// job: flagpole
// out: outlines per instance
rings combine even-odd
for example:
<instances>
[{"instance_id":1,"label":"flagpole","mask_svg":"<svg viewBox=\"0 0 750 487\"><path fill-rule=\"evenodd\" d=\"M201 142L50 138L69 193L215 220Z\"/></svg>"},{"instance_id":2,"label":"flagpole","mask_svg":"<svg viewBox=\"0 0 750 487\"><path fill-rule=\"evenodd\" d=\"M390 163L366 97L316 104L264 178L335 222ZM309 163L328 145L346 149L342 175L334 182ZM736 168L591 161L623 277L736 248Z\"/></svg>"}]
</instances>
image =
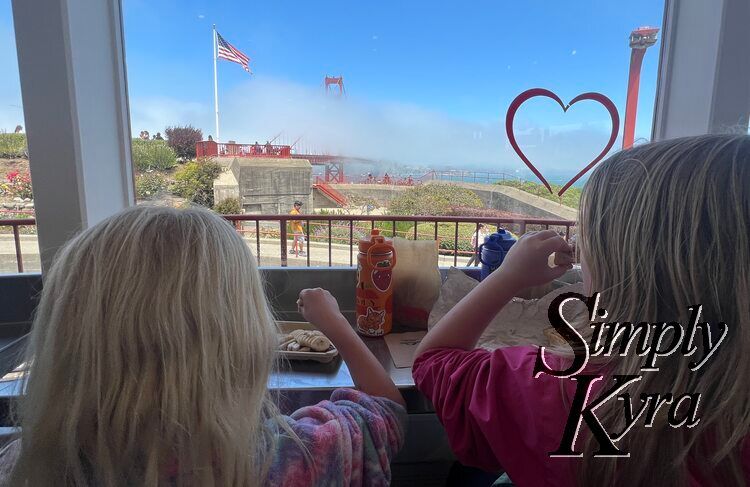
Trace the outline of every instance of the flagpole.
<instances>
[{"instance_id":1,"label":"flagpole","mask_svg":"<svg viewBox=\"0 0 750 487\"><path fill-rule=\"evenodd\" d=\"M215 23L213 26L213 53L214 75L214 90L215 112L215 117L216 141L220 143L219 122L218 93L217 76L217 35L215 27Z\"/></svg>"}]
</instances>

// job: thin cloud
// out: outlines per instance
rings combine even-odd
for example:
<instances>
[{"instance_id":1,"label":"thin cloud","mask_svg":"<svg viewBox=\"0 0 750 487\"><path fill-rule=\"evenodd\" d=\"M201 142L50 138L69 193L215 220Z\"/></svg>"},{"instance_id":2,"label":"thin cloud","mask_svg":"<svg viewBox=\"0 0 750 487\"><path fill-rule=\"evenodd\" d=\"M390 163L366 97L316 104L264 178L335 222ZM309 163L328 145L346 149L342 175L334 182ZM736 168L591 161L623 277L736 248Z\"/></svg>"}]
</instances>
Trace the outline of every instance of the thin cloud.
<instances>
[{"instance_id":1,"label":"thin cloud","mask_svg":"<svg viewBox=\"0 0 750 487\"><path fill-rule=\"evenodd\" d=\"M462 168L489 171L525 171L525 166L509 145L501 119L504 114L499 106L496 119L489 123L472 122L451 117L445 113L414 104L398 102L374 103L351 94L345 98L326 96L322 89L259 75L251 81L220 94L221 139L250 143L263 142L282 132L287 143L304 136L297 147L312 151L413 165ZM525 120L520 113L516 120L518 139L524 150L540 169L568 173L575 172L600 150L607 138L608 128L598 124L560 127L556 130ZM209 102L202 104L164 98L132 99L132 127L134 134L144 129L154 133L174 124L191 124L202 129L205 137L214 133L213 105Z\"/></svg>"},{"instance_id":2,"label":"thin cloud","mask_svg":"<svg viewBox=\"0 0 750 487\"><path fill-rule=\"evenodd\" d=\"M131 98L131 133L138 133L142 130L147 130L151 133L164 132L165 126L176 125L192 125L200 127L213 127L206 123L206 106L199 103L180 101L164 97Z\"/></svg>"}]
</instances>

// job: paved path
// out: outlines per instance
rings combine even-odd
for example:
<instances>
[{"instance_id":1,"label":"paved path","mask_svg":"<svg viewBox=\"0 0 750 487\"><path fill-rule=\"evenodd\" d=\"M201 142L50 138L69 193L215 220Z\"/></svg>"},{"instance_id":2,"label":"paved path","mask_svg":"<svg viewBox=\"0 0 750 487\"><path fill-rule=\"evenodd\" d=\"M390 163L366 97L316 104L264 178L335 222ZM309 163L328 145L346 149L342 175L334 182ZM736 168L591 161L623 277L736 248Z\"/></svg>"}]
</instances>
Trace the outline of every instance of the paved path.
<instances>
[{"instance_id":1,"label":"paved path","mask_svg":"<svg viewBox=\"0 0 750 487\"><path fill-rule=\"evenodd\" d=\"M40 264L37 235L21 235L21 249L24 267L24 272L40 272ZM13 273L17 273L17 267L15 245L12 234L0 234L0 274Z\"/></svg>"},{"instance_id":2,"label":"paved path","mask_svg":"<svg viewBox=\"0 0 750 487\"><path fill-rule=\"evenodd\" d=\"M38 245L36 235L21 235L21 244L24 267L24 272L40 272L40 267ZM13 273L17 272L14 242L11 234L0 234L0 273ZM265 239L261 239L259 265L264 266L281 266L280 249L280 243L278 239ZM327 244L311 243L310 248L310 267L329 267L329 257ZM331 266L350 266L350 253L348 245L332 244L331 249ZM307 258L288 255L287 265L291 267L307 267ZM439 260L440 267L448 267L454 265L454 259L452 255L440 255ZM252 239L245 239L254 255L258 256L256 241ZM357 250L356 243L351 254L351 262L356 266ZM464 265L468 260L468 256L459 256L457 265ZM287 249L291 250L292 243L290 239Z\"/></svg>"}]
</instances>

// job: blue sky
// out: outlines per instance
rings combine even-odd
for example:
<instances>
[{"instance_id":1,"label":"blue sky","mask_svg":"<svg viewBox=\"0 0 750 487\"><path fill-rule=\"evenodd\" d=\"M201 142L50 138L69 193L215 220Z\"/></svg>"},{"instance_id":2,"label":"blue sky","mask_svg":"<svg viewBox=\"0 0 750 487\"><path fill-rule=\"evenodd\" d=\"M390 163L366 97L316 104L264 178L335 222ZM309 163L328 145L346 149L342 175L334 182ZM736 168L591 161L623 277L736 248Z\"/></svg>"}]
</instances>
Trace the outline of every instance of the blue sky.
<instances>
[{"instance_id":1,"label":"blue sky","mask_svg":"<svg viewBox=\"0 0 750 487\"><path fill-rule=\"evenodd\" d=\"M615 102L623 118L630 51L627 38L632 29L644 25L662 26L663 1L635 0L626 3L601 0L551 1L399 1L361 2L332 0L325 2L291 1L270 2L179 0L123 0L132 127L135 133L144 128L154 132L172 123L191 123L213 134L212 23L225 38L252 58L252 78L237 65L219 61L220 108L222 113L222 139L245 141L264 140L282 131L290 141L303 134L306 143L318 149L417 164L514 169L524 167L508 149L502 121L509 102L520 92L532 87L550 88L566 101L585 91L601 91ZM592 103L582 104L564 114L550 101L531 101L518 112L516 128L547 130L552 136L528 142L528 151L540 165L567 171L582 166L582 157L595 154L605 141L609 121L604 110ZM646 53L642 74L636 138L649 138L660 42ZM10 129L12 105L21 106L16 73L0 83L0 128ZM9 0L0 0L0 56L14 55ZM342 101L322 96L324 75L343 75L349 97Z\"/></svg>"}]
</instances>

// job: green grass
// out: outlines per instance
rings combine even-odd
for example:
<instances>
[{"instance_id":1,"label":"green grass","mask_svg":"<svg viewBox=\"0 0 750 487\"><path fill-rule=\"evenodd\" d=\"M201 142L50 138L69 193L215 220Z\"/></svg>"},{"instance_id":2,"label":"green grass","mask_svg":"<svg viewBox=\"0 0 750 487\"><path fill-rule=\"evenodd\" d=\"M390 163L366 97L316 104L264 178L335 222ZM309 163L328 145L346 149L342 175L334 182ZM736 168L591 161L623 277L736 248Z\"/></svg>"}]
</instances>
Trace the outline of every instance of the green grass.
<instances>
[{"instance_id":1,"label":"green grass","mask_svg":"<svg viewBox=\"0 0 750 487\"><path fill-rule=\"evenodd\" d=\"M454 242L456 228L454 223L438 223L438 232L439 248L443 250L455 250ZM473 249L471 245L471 238L476 230L476 224L472 223L459 223L458 228L458 251L471 252ZM435 223L419 223L417 229L419 239L434 239ZM413 234L408 238L413 238Z\"/></svg>"},{"instance_id":2,"label":"green grass","mask_svg":"<svg viewBox=\"0 0 750 487\"><path fill-rule=\"evenodd\" d=\"M543 184L527 181L516 181L508 180L499 182L496 184L513 187L534 195L559 203L572 208L578 209L581 195L581 189L577 187L569 187L561 197L558 197L557 193L562 187L561 185L551 184L554 193L550 193Z\"/></svg>"}]
</instances>

